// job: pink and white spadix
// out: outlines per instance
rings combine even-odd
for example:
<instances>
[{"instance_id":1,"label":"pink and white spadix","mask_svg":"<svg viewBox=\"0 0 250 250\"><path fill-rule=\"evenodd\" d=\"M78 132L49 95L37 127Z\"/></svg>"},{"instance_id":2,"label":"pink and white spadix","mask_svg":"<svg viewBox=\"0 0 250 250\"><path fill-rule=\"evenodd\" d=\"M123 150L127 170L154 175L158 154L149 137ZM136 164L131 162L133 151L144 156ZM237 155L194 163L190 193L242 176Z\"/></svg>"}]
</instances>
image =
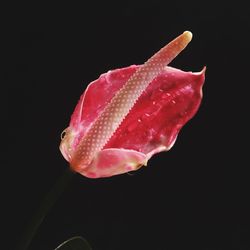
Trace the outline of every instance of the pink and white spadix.
<instances>
[{"instance_id":1,"label":"pink and white spadix","mask_svg":"<svg viewBox=\"0 0 250 250\"><path fill-rule=\"evenodd\" d=\"M168 150L172 147L181 128L196 112L200 104L202 96L202 87L205 77L205 69L198 73L186 72L166 66L185 48L192 38L191 32L186 31L163 48L148 60L145 64L138 66L134 65L125 68L113 70L101 75L97 80L93 81L82 95L72 115L69 127L66 129L60 145L61 152L73 170L89 178L107 177L135 170L144 165L156 153Z\"/></svg>"}]
</instances>

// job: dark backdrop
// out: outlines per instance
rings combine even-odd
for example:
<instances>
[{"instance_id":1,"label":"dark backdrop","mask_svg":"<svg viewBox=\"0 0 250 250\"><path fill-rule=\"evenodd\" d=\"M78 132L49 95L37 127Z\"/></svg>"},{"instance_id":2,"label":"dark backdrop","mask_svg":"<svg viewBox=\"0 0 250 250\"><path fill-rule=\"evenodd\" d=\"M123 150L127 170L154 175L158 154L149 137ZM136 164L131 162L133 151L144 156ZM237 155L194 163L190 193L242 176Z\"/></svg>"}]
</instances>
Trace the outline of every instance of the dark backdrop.
<instances>
[{"instance_id":1,"label":"dark backdrop","mask_svg":"<svg viewBox=\"0 0 250 250\"><path fill-rule=\"evenodd\" d=\"M96 2L77 5L60 3L56 6L29 3L11 7L10 15L4 21L8 31L6 48L7 54L4 86L8 88L8 95L2 92L7 105L7 116L2 116L2 123L7 124L7 130L1 132L8 136L7 161L3 161L2 169L8 170L8 174L2 174L2 179L7 181L4 187L7 195L7 214L3 216L9 221L5 231L9 246L2 249L13 249L26 224L42 199L68 165L59 152L60 133L68 125L71 114L81 94L89 83L107 70L142 63L165 44L185 30L191 30L194 35L193 40L186 50L170 64L184 70L200 71L205 64L207 68L203 102L196 116L184 127L171 151L158 154L150 160L148 166L130 175L126 174L106 179L93 180L77 175L69 187L48 215L36 235L30 249L53 249L61 242L74 235L81 235L87 239L95 250L122 250L153 249L157 250L178 249L249 249L250 230L249 225L249 182L247 149L249 149L247 138L248 128L246 119L249 115L248 103L249 63L248 59L250 22L248 7L237 2L224 4L218 1L214 4L202 1L193 4L189 1L122 2L118 1L114 4Z\"/></svg>"}]
</instances>

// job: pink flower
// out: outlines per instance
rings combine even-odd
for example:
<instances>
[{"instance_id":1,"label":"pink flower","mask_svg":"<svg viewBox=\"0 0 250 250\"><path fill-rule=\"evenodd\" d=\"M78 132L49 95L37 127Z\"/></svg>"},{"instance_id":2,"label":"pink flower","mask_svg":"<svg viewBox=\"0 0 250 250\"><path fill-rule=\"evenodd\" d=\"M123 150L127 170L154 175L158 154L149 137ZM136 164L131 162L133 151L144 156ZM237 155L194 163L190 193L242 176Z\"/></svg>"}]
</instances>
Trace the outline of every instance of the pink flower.
<instances>
[{"instance_id":1,"label":"pink flower","mask_svg":"<svg viewBox=\"0 0 250 250\"><path fill-rule=\"evenodd\" d=\"M194 116L200 104L202 96L202 87L205 77L205 68L199 73L186 72L165 66L170 62L184 49L191 40L192 36L191 32L185 32L164 47L144 64L139 66L134 65L125 68L113 70L101 75L97 80L93 81L82 95L72 115L69 127L66 129L60 145L60 149L65 159L69 162L72 169L89 178L107 177L135 170L146 164L153 155L159 152L169 150L173 145L180 130L186 122Z\"/></svg>"}]
</instances>

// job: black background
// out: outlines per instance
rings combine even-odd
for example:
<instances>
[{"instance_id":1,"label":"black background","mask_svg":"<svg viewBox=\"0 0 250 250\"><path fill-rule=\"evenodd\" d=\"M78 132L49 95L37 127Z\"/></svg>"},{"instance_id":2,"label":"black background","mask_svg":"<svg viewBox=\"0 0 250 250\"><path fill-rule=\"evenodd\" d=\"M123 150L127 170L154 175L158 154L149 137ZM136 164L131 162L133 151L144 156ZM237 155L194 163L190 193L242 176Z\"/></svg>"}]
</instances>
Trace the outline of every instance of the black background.
<instances>
[{"instance_id":1,"label":"black background","mask_svg":"<svg viewBox=\"0 0 250 250\"><path fill-rule=\"evenodd\" d=\"M188 48L173 61L170 65L185 70L200 71L205 64L207 68L203 102L196 116L184 127L171 151L158 154L150 160L148 166L130 175L126 174L106 179L93 180L77 175L69 187L48 215L34 238L30 249L52 249L71 236L81 235L89 241L94 250L153 249L157 250L178 249L250 249L249 182L247 152L249 148L247 138L248 128L246 119L249 115L248 93L249 83L249 59L247 55L249 50L250 26L249 8L238 1L233 3L186 2L172 1L99 3L98 1L75 6L61 3L56 6L23 3L11 10L4 21L8 30L6 44L7 58L5 62L7 69L4 73L4 84L9 89L3 99L7 105L7 116L3 115L2 123L7 124L7 130L1 132L8 136L7 153L7 162L3 161L3 169L8 170L8 174L2 173L2 179L8 181L4 188L7 195L7 215L8 225L5 230L8 245L2 249L14 249L17 240L42 199L68 165L59 152L60 133L68 125L71 114L81 94L89 83L107 70L142 63L168 42L186 30L192 30L194 37Z\"/></svg>"}]
</instances>

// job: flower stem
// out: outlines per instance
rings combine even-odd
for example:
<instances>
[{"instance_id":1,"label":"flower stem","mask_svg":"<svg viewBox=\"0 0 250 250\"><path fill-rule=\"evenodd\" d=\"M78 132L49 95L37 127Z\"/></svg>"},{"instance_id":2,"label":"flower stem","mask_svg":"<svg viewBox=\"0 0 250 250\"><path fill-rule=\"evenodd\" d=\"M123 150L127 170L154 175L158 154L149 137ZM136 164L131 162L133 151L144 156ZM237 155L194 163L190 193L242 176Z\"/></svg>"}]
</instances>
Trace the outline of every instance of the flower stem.
<instances>
[{"instance_id":1,"label":"flower stem","mask_svg":"<svg viewBox=\"0 0 250 250\"><path fill-rule=\"evenodd\" d=\"M67 168L64 172L59 178L53 187L44 198L35 214L33 216L25 231L24 232L23 236L20 241L17 250L27 250L36 232L46 216L50 210L59 198L70 182L74 174L74 173L71 169Z\"/></svg>"}]
</instances>

